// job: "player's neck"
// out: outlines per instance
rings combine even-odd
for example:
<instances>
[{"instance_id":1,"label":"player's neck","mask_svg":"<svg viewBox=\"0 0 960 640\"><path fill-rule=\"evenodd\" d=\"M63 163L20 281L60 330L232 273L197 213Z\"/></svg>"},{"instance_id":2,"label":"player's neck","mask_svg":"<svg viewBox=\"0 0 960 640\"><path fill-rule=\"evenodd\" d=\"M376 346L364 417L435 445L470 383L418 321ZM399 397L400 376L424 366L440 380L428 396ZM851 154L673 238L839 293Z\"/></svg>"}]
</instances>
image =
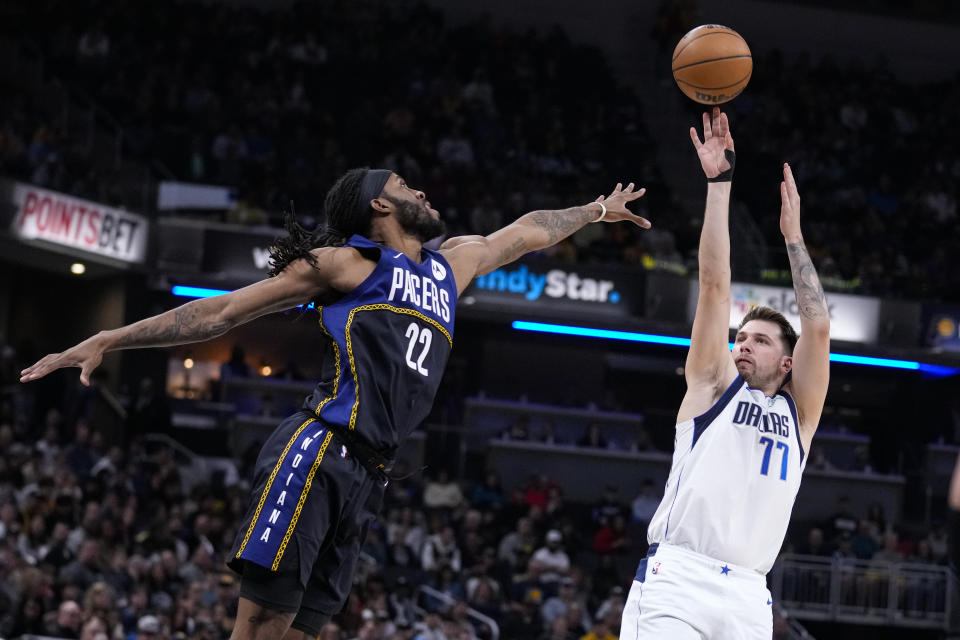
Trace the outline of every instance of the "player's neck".
<instances>
[{"instance_id":1,"label":"player's neck","mask_svg":"<svg viewBox=\"0 0 960 640\"><path fill-rule=\"evenodd\" d=\"M416 262L421 262L421 253L423 244L419 239L406 233L397 226L389 225L378 225L372 230L370 240L389 247L394 250L404 253L408 258Z\"/></svg>"},{"instance_id":2,"label":"player's neck","mask_svg":"<svg viewBox=\"0 0 960 640\"><path fill-rule=\"evenodd\" d=\"M749 379L745 378L747 385L752 389L762 391L766 397L772 397L777 394L782 384L782 379L766 380L758 380L754 378Z\"/></svg>"}]
</instances>

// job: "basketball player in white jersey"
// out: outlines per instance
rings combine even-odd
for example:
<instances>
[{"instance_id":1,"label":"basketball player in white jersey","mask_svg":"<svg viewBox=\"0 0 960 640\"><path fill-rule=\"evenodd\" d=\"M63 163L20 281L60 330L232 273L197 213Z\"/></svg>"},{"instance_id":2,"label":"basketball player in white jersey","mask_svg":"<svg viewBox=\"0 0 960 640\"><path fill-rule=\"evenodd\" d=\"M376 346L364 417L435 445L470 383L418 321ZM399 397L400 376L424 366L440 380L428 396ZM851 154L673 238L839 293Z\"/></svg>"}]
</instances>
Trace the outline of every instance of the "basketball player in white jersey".
<instances>
[{"instance_id":1,"label":"basketball player in white jersey","mask_svg":"<svg viewBox=\"0 0 960 640\"><path fill-rule=\"evenodd\" d=\"M708 181L706 207L699 249L699 296L685 372L687 390L678 413L673 460L663 499L648 528L649 554L641 562L623 612L620 640L655 639L685 640L770 639L772 635L772 604L765 577L781 548L810 447L823 408L829 380L829 313L822 288L803 241L800 225L800 200L789 165L783 165L780 228L786 242L801 322L799 339L786 318L770 308L755 307L742 319L731 351L729 339L731 269L728 212L735 156L727 116L714 107L712 115L704 114L704 139L701 143L694 127L689 131Z\"/></svg>"}]
</instances>

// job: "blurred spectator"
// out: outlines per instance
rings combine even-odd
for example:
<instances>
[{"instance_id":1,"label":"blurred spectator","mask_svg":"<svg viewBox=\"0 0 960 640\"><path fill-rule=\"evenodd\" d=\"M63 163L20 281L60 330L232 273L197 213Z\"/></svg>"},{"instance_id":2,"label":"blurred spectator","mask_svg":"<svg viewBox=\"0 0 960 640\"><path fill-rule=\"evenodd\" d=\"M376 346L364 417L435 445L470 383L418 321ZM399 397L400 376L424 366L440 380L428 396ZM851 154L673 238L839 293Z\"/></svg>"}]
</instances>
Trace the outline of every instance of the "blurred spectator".
<instances>
[{"instance_id":1,"label":"blurred spectator","mask_svg":"<svg viewBox=\"0 0 960 640\"><path fill-rule=\"evenodd\" d=\"M542 510L546 507L549 497L549 489L551 485L547 477L541 474L532 474L529 478L525 491L524 498L527 505L538 508Z\"/></svg>"},{"instance_id":2,"label":"blurred spectator","mask_svg":"<svg viewBox=\"0 0 960 640\"><path fill-rule=\"evenodd\" d=\"M544 569L541 579L544 584L558 583L560 579L568 574L571 566L569 557L562 547L563 537L560 531L552 529L546 533L546 546L537 549L530 560Z\"/></svg>"},{"instance_id":3,"label":"blurred spectator","mask_svg":"<svg viewBox=\"0 0 960 640\"><path fill-rule=\"evenodd\" d=\"M162 626L159 618L153 615L146 615L138 619L136 633L136 640L160 640L162 637Z\"/></svg>"},{"instance_id":4,"label":"blurred spectator","mask_svg":"<svg viewBox=\"0 0 960 640\"><path fill-rule=\"evenodd\" d=\"M516 528L504 536L500 541L497 552L498 559L514 566L518 566L520 557L529 557L536 549L536 538L531 520L527 518L520 518L516 523Z\"/></svg>"},{"instance_id":5,"label":"blurred spectator","mask_svg":"<svg viewBox=\"0 0 960 640\"><path fill-rule=\"evenodd\" d=\"M899 547L900 543L899 537L896 532L891 530L884 534L882 546L879 550L874 553L872 560L875 562L888 563L901 562L905 559Z\"/></svg>"},{"instance_id":6,"label":"blurred spectator","mask_svg":"<svg viewBox=\"0 0 960 640\"><path fill-rule=\"evenodd\" d=\"M618 515L611 518L605 518L601 520L601 527L594 536L593 543L593 550L599 554L604 555L610 554L623 555L631 551L631 540L626 527L626 520L623 515Z\"/></svg>"},{"instance_id":7,"label":"blurred spectator","mask_svg":"<svg viewBox=\"0 0 960 640\"><path fill-rule=\"evenodd\" d=\"M77 585L84 590L102 578L100 555L101 551L99 541L95 539L86 539L81 544L75 560L64 567L60 575L63 581Z\"/></svg>"},{"instance_id":8,"label":"blurred spectator","mask_svg":"<svg viewBox=\"0 0 960 640\"><path fill-rule=\"evenodd\" d=\"M548 598L543 604L541 608L541 612L546 628L552 628L554 621L558 619L564 619L568 611L573 603L583 604L577 591L575 581L570 577L565 577L560 580L557 594ZM589 626L585 618L584 627ZM568 629L565 623L564 630Z\"/></svg>"},{"instance_id":9,"label":"blurred spectator","mask_svg":"<svg viewBox=\"0 0 960 640\"><path fill-rule=\"evenodd\" d=\"M850 506L850 499L846 496L839 496L837 503L837 510L828 520L827 531L829 531L829 539L835 542L839 536L844 533L848 533L852 536L857 531L859 526L859 522L856 517L852 514Z\"/></svg>"},{"instance_id":10,"label":"blurred spectator","mask_svg":"<svg viewBox=\"0 0 960 640\"><path fill-rule=\"evenodd\" d=\"M542 423L538 439L539 442L550 445L556 445L565 444L562 440L558 438L555 432L556 431L555 424L551 421L547 420Z\"/></svg>"},{"instance_id":11,"label":"blurred spectator","mask_svg":"<svg viewBox=\"0 0 960 640\"><path fill-rule=\"evenodd\" d=\"M797 553L806 555L823 556L830 556L830 547L825 543L823 533L821 529L817 527L812 527L809 531L806 540L802 544L797 547Z\"/></svg>"},{"instance_id":12,"label":"blurred spectator","mask_svg":"<svg viewBox=\"0 0 960 640\"><path fill-rule=\"evenodd\" d=\"M470 504L474 507L482 510L487 509L499 510L505 504L505 497L498 472L490 470L485 474L483 483L475 485L470 492Z\"/></svg>"},{"instance_id":13,"label":"blurred spectator","mask_svg":"<svg viewBox=\"0 0 960 640\"><path fill-rule=\"evenodd\" d=\"M22 600L16 613L11 631L11 636L28 635L38 635L44 633L43 622L43 616L44 606L41 598L35 596L31 596Z\"/></svg>"},{"instance_id":14,"label":"blurred spectator","mask_svg":"<svg viewBox=\"0 0 960 640\"><path fill-rule=\"evenodd\" d=\"M808 467L814 469L825 471L833 470L836 467L827 459L823 446L813 445L811 448L811 455L808 463Z\"/></svg>"},{"instance_id":15,"label":"blurred spectator","mask_svg":"<svg viewBox=\"0 0 960 640\"><path fill-rule=\"evenodd\" d=\"M660 503L661 497L657 495L653 482L650 478L646 478L643 482L640 492L632 502L631 517L632 521L638 523L644 528L648 525Z\"/></svg>"},{"instance_id":16,"label":"blurred spectator","mask_svg":"<svg viewBox=\"0 0 960 640\"><path fill-rule=\"evenodd\" d=\"M439 533L428 536L423 546L421 564L424 570L435 575L447 567L456 573L462 569L461 560L461 553L456 541L454 529L450 526L443 526Z\"/></svg>"},{"instance_id":17,"label":"blurred spectator","mask_svg":"<svg viewBox=\"0 0 960 640\"><path fill-rule=\"evenodd\" d=\"M598 619L592 626L590 632L581 637L580 640L618 640L611 632L611 626L606 620Z\"/></svg>"},{"instance_id":18,"label":"blurred spectator","mask_svg":"<svg viewBox=\"0 0 960 640\"><path fill-rule=\"evenodd\" d=\"M577 441L577 445L581 447L601 448L606 449L609 445L608 441L602 434L602 428L599 422L591 422L588 426L586 431L582 437Z\"/></svg>"},{"instance_id":19,"label":"blurred spectator","mask_svg":"<svg viewBox=\"0 0 960 640\"><path fill-rule=\"evenodd\" d=\"M404 623L412 627L417 618L417 609L414 598L414 594L410 584L406 577L400 575L396 581L392 590L388 596L388 604L390 608L391 618L399 625Z\"/></svg>"},{"instance_id":20,"label":"blurred spectator","mask_svg":"<svg viewBox=\"0 0 960 640\"><path fill-rule=\"evenodd\" d=\"M878 546L873 534L871 523L866 520L861 520L857 533L853 537L851 541L851 548L854 554L858 559L865 560L870 560L876 552Z\"/></svg>"},{"instance_id":21,"label":"blurred spectator","mask_svg":"<svg viewBox=\"0 0 960 640\"><path fill-rule=\"evenodd\" d=\"M435 479L428 481L424 487L423 502L426 507L433 509L456 509L464 503L464 497L458 483L450 479L448 471L440 468Z\"/></svg>"},{"instance_id":22,"label":"blurred spectator","mask_svg":"<svg viewBox=\"0 0 960 640\"><path fill-rule=\"evenodd\" d=\"M937 563L943 563L947 561L951 543L945 524L941 521L935 523L927 538L931 551L933 557Z\"/></svg>"},{"instance_id":23,"label":"blurred spectator","mask_svg":"<svg viewBox=\"0 0 960 640\"><path fill-rule=\"evenodd\" d=\"M538 611L542 601L542 592L537 590L531 590L518 602L513 602L505 617L501 631L503 638L536 638L542 633L543 623Z\"/></svg>"},{"instance_id":24,"label":"blurred spectator","mask_svg":"<svg viewBox=\"0 0 960 640\"><path fill-rule=\"evenodd\" d=\"M514 419L509 426L501 435L502 439L521 441L526 441L530 439L530 416L523 414Z\"/></svg>"},{"instance_id":25,"label":"blurred spectator","mask_svg":"<svg viewBox=\"0 0 960 640\"><path fill-rule=\"evenodd\" d=\"M606 485L599 501L594 506L591 513L594 521L598 523L611 521L618 516L628 516L626 506L619 501L619 490L617 486L613 485Z\"/></svg>"},{"instance_id":26,"label":"blurred spectator","mask_svg":"<svg viewBox=\"0 0 960 640\"><path fill-rule=\"evenodd\" d=\"M595 615L595 619L600 620L605 620L609 623L613 620L617 620L616 624L609 625L615 629L619 630L619 618L624 607L626 598L623 587L618 585L611 588L607 597L600 604Z\"/></svg>"},{"instance_id":27,"label":"blurred spectator","mask_svg":"<svg viewBox=\"0 0 960 640\"><path fill-rule=\"evenodd\" d=\"M106 623L100 618L94 617L87 620L84 624L81 631L80 640L109 640L108 629Z\"/></svg>"},{"instance_id":28,"label":"blurred spectator","mask_svg":"<svg viewBox=\"0 0 960 640\"><path fill-rule=\"evenodd\" d=\"M56 616L46 628L42 635L71 639L75 640L80 635L82 623L82 613L78 603L68 600L61 603L56 612Z\"/></svg>"}]
</instances>

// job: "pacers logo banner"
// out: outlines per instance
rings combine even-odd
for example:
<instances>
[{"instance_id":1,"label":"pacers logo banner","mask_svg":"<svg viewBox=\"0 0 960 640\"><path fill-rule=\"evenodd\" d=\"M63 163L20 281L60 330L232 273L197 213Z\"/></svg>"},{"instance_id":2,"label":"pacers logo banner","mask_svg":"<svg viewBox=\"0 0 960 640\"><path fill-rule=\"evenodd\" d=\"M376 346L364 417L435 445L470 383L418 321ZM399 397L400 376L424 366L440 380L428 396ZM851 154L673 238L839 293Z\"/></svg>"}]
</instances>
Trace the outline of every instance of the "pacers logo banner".
<instances>
[{"instance_id":1,"label":"pacers logo banner","mask_svg":"<svg viewBox=\"0 0 960 640\"><path fill-rule=\"evenodd\" d=\"M952 307L944 305L928 305L924 310L927 322L926 344L932 347L955 352L960 352L960 307Z\"/></svg>"},{"instance_id":2,"label":"pacers logo banner","mask_svg":"<svg viewBox=\"0 0 960 640\"><path fill-rule=\"evenodd\" d=\"M141 263L145 260L149 225L148 220L140 215L21 183L13 183L12 198L16 211L11 230L17 237L30 240L41 240L132 263Z\"/></svg>"}]
</instances>

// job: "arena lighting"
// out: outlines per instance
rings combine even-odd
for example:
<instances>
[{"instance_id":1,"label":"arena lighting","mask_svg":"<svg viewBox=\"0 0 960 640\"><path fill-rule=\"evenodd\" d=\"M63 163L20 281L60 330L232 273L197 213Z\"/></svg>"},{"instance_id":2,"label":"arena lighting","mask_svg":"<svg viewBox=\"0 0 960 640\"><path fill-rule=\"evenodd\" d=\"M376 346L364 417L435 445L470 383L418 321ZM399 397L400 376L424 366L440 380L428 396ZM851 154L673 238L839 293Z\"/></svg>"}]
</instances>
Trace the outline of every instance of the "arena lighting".
<instances>
[{"instance_id":1,"label":"arena lighting","mask_svg":"<svg viewBox=\"0 0 960 640\"><path fill-rule=\"evenodd\" d=\"M516 320L511 323L512 328L517 330L539 332L582 337L590 337L677 346L690 346L690 339L686 338L622 331L564 325ZM834 353L830 353L830 360L839 363L900 369L918 371L938 377L952 376L960 373L960 369L951 367L922 362Z\"/></svg>"},{"instance_id":2,"label":"arena lighting","mask_svg":"<svg viewBox=\"0 0 960 640\"><path fill-rule=\"evenodd\" d=\"M176 285L171 288L171 293L176 296L195 298L204 298L216 296L232 292L231 291L187 286ZM315 308L312 302L306 306L309 309Z\"/></svg>"},{"instance_id":3,"label":"arena lighting","mask_svg":"<svg viewBox=\"0 0 960 640\"><path fill-rule=\"evenodd\" d=\"M228 293L230 291L224 290L176 285L171 288L171 293L176 296L198 298L202 298L211 297Z\"/></svg>"}]
</instances>

